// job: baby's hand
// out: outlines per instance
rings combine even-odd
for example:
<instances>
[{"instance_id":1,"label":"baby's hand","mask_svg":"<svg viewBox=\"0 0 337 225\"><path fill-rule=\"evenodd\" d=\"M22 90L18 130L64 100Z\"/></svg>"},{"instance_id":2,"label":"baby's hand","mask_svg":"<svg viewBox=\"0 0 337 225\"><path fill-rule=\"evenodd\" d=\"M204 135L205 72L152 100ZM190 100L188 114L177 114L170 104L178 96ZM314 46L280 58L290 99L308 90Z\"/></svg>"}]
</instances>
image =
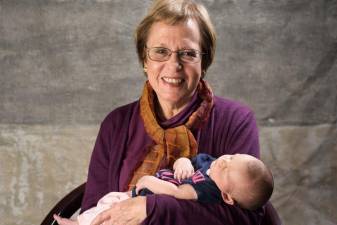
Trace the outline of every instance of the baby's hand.
<instances>
[{"instance_id":1,"label":"baby's hand","mask_svg":"<svg viewBox=\"0 0 337 225\"><path fill-rule=\"evenodd\" d=\"M176 160L173 166L174 172L174 178L180 180L185 179L191 177L194 173L194 169L190 160L187 158L186 158L183 157Z\"/></svg>"}]
</instances>

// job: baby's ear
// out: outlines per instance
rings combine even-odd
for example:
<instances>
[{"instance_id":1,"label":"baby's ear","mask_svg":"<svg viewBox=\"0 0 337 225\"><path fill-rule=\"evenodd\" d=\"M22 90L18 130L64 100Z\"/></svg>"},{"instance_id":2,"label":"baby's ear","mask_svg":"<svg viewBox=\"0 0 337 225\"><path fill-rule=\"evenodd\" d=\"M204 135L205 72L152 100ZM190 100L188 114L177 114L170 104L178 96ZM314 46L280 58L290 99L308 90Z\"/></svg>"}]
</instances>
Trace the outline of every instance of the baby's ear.
<instances>
[{"instance_id":1,"label":"baby's ear","mask_svg":"<svg viewBox=\"0 0 337 225\"><path fill-rule=\"evenodd\" d=\"M233 198L232 198L230 194L222 192L221 191L221 195L224 202L230 205L234 205L234 201L235 202Z\"/></svg>"}]
</instances>

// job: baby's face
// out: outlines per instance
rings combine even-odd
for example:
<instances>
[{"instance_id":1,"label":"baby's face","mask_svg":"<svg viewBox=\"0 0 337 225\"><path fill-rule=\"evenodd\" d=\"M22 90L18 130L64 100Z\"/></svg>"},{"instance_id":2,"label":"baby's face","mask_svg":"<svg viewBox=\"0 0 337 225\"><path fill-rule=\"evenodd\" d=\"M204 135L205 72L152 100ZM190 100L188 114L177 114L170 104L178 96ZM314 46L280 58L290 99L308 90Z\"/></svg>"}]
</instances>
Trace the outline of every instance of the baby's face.
<instances>
[{"instance_id":1,"label":"baby's face","mask_svg":"<svg viewBox=\"0 0 337 225\"><path fill-rule=\"evenodd\" d=\"M210 167L210 172L209 174L211 178L216 184L221 191L225 193L231 193L233 189L240 187L240 189L245 187L249 188L249 180L247 174L247 162L252 160L256 160L255 158L249 155L243 154L237 154L233 155L224 155L213 161Z\"/></svg>"}]
</instances>

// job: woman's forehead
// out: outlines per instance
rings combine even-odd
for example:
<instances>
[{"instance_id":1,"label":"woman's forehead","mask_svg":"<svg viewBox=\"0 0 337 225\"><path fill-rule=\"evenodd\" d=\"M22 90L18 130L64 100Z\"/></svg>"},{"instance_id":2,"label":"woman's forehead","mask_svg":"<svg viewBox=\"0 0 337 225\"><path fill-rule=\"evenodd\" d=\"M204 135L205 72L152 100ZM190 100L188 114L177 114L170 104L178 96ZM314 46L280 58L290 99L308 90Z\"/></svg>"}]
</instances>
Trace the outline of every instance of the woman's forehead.
<instances>
[{"instance_id":1,"label":"woman's forehead","mask_svg":"<svg viewBox=\"0 0 337 225\"><path fill-rule=\"evenodd\" d=\"M196 22L192 20L191 21L184 23L180 23L172 25L166 23L162 21L157 22L152 25L148 35L147 42L149 43L162 44L166 44L166 42L174 41L177 42L177 41L182 42L188 44L189 42L194 43L199 45L200 41L200 34L198 26Z\"/></svg>"}]
</instances>

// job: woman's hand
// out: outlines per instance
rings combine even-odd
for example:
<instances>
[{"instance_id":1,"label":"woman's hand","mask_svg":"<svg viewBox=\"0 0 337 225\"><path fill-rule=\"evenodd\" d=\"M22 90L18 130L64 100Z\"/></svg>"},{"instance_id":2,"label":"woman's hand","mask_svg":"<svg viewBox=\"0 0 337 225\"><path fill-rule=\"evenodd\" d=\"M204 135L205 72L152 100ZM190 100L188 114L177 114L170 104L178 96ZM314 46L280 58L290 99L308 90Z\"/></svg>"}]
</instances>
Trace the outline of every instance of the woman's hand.
<instances>
[{"instance_id":1,"label":"woman's hand","mask_svg":"<svg viewBox=\"0 0 337 225\"><path fill-rule=\"evenodd\" d=\"M78 222L76 221L65 218L63 218L55 214L53 216L55 220L56 220L59 225L78 225Z\"/></svg>"},{"instance_id":2,"label":"woman's hand","mask_svg":"<svg viewBox=\"0 0 337 225\"><path fill-rule=\"evenodd\" d=\"M180 180L185 179L190 177L194 174L194 170L193 166L191 162L188 158L183 157L176 160L173 166L174 172L174 178Z\"/></svg>"},{"instance_id":3,"label":"woman's hand","mask_svg":"<svg viewBox=\"0 0 337 225\"><path fill-rule=\"evenodd\" d=\"M97 215L97 216L94 220L91 225L99 225L103 224L110 225L139 225L146 217L146 197L139 196L137 197L128 199L121 202L113 205L108 209Z\"/></svg>"}]
</instances>

